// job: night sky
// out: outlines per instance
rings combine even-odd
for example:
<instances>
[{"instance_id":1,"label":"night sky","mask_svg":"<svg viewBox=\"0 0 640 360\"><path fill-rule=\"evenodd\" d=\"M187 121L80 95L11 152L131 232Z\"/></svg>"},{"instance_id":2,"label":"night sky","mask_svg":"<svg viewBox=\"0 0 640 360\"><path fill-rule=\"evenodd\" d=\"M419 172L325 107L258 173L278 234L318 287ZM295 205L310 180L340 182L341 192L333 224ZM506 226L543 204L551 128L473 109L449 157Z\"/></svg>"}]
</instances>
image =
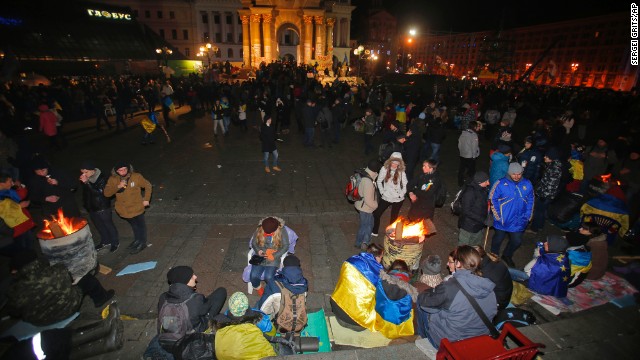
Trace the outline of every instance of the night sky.
<instances>
[{"instance_id":1,"label":"night sky","mask_svg":"<svg viewBox=\"0 0 640 360\"><path fill-rule=\"evenodd\" d=\"M460 32L494 30L498 30L501 25L504 29L605 14L616 12L629 12L630 2L615 0L585 0L581 1L571 0L542 1L504 0L463 1L459 0L383 0L383 6L398 18L398 32L406 32L409 28L414 27L420 31L447 31ZM369 0L352 0L352 4L357 7L353 15L356 23L365 16L373 1ZM354 35L360 35L357 26L353 29Z\"/></svg>"}]
</instances>

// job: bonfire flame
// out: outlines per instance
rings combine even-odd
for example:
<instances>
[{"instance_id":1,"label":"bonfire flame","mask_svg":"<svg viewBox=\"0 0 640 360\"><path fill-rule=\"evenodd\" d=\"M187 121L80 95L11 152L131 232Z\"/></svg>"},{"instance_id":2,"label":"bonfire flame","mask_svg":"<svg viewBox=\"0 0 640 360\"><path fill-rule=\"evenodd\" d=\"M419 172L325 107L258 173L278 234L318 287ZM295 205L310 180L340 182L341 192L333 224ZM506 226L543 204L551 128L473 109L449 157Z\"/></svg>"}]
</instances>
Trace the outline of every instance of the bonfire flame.
<instances>
[{"instance_id":1,"label":"bonfire flame","mask_svg":"<svg viewBox=\"0 0 640 360\"><path fill-rule=\"evenodd\" d=\"M41 239L48 240L69 235L83 228L87 224L86 220L79 218L65 217L62 209L58 209L58 213L57 216L52 216L50 220L44 219L44 228L39 232L38 237Z\"/></svg>"},{"instance_id":2,"label":"bonfire flame","mask_svg":"<svg viewBox=\"0 0 640 360\"><path fill-rule=\"evenodd\" d=\"M608 183L611 178L612 174L610 172L609 174L605 174L600 176L602 182L604 183Z\"/></svg>"},{"instance_id":3,"label":"bonfire flame","mask_svg":"<svg viewBox=\"0 0 640 360\"><path fill-rule=\"evenodd\" d=\"M386 233L390 238L395 239L396 237L396 229L398 228L398 224L402 222L402 233L401 237L404 239L408 238L417 237L419 240L419 242L423 242L427 233L427 231L422 220L412 223L408 223L407 220L401 217L386 228Z\"/></svg>"}]
</instances>

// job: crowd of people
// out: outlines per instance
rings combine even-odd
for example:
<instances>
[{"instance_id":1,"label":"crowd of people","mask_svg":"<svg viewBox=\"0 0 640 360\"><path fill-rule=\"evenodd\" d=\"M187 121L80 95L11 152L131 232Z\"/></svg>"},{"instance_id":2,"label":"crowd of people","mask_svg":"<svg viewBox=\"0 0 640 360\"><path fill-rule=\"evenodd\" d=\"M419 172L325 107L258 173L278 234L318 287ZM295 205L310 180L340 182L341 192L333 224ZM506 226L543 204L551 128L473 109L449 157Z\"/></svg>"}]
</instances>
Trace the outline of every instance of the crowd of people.
<instances>
[{"instance_id":1,"label":"crowd of people","mask_svg":"<svg viewBox=\"0 0 640 360\"><path fill-rule=\"evenodd\" d=\"M294 128L306 148L337 146L349 125L362 132L364 158L376 154L363 171L355 208L359 215L359 226L354 244L361 252L345 260L330 302L341 325L352 329L378 331L391 339L418 334L438 347L441 339L458 340L491 332L465 297L473 297L490 320L510 303L512 280L525 281L531 290L565 299L568 286L575 286L584 278L597 279L607 267L606 234L614 230L595 223L580 210L583 204L596 208L603 202L621 209L615 230L631 242L639 230L640 186L639 102L636 94L543 87L526 84L489 85L471 84L458 93L454 88L432 99L419 91L399 95L383 84L353 85L338 82L323 85L308 74L308 67L274 63L259 68L255 78L246 81L206 82L196 76L166 80L133 76L55 79L52 87L5 86L0 97L0 109L3 153L0 178L2 233L0 254L14 260L9 288L26 288L9 292L6 302L12 316L37 324L51 324L68 318L79 309L83 295L89 297L97 308L109 303L115 292L103 288L91 271L74 284L61 264L52 266L34 255L36 225L41 217L56 215L60 207L67 216L81 216L72 190L81 186L84 206L101 237L94 250L116 252L120 246L119 234L113 223L110 197L115 199L115 212L130 224L135 238L128 248L133 256L148 247L144 214L152 196L152 185L126 161L116 161L109 175L88 159L81 164L79 182L50 164L43 155L65 147L64 122L95 116L96 130L126 127L125 118L139 111L152 119L158 106L162 112L162 124L156 116L153 126L173 127L172 108L188 105L192 114L211 114L214 136L226 136L231 131L259 131L265 172L281 171L277 143ZM261 298L252 309L244 293L230 295L227 313L221 313L228 296L223 287L206 296L197 292L197 277L190 266L176 266L167 273L169 289L158 302L158 333L146 353L166 357L178 339L170 335L177 331L164 317L182 303L188 310L187 332L215 329L215 352L222 358L238 351L235 341L249 335L257 346L247 350L265 357L276 353L262 334L272 330L262 322L268 315L277 318L279 328L298 334L298 318L280 318L282 303L272 298L305 295L309 287L294 252L297 237L280 217L262 218L248 245L253 252L246 280ZM397 220L405 200L409 199L408 222L427 221L432 234L438 222L435 210L455 188L445 185L440 169L442 144L457 131L459 159L456 175L460 201L458 246L452 251L445 267L451 274L443 279L440 257L428 255L417 269L398 258L386 269L381 263L386 251L377 244L385 211L391 206L389 225ZM565 237L544 236L530 264L519 268L513 259L525 233L543 233L547 221L569 232ZM58 285L60 294L50 294L58 304L41 311L31 303L42 302L39 282L29 282L34 276ZM49 139L48 148L33 149L24 138L27 129L39 129ZM112 320L101 335L110 337L104 352L122 345ZM583 199L576 208L564 195L579 194ZM489 252L485 252L490 227L494 229ZM108 109L115 109L115 126L109 122ZM144 134L142 144L153 143L153 137ZM483 142L489 143L489 153L480 150ZM63 334L67 345L74 336ZM558 209L570 214L560 218ZM567 255L554 263L559 253Z\"/></svg>"}]
</instances>

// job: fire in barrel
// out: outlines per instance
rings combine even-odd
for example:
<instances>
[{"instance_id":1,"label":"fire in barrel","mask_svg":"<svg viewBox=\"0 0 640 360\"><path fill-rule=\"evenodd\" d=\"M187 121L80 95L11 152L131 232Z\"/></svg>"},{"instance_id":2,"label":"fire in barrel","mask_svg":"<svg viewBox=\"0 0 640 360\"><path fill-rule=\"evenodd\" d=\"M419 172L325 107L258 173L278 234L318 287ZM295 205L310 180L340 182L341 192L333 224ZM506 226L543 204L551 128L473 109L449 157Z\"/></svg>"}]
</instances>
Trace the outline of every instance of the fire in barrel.
<instances>
[{"instance_id":1,"label":"fire in barrel","mask_svg":"<svg viewBox=\"0 0 640 360\"><path fill-rule=\"evenodd\" d=\"M397 259L405 261L410 269L415 270L418 268L427 232L426 227L423 221L410 223L401 217L392 224L387 227L385 232L384 247L384 253L382 261L382 265L387 269Z\"/></svg>"},{"instance_id":2,"label":"fire in barrel","mask_svg":"<svg viewBox=\"0 0 640 360\"><path fill-rule=\"evenodd\" d=\"M97 264L97 254L94 245L91 232L89 227L87 221L81 218L69 218L64 216L62 209L58 209L58 216L54 216L49 220L44 219L44 227L38 234L39 242L43 253L52 265L59 263L64 264L72 275L74 283L78 281L89 272L96 268Z\"/></svg>"}]
</instances>

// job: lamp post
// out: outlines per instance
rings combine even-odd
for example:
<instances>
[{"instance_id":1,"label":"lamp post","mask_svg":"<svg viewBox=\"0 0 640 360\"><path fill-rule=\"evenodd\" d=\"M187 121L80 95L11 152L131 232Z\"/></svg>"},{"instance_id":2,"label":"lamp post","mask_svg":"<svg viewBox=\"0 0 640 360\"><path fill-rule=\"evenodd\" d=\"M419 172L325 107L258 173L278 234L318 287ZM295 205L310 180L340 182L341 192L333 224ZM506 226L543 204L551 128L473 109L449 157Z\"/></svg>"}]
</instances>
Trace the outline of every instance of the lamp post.
<instances>
[{"instance_id":1,"label":"lamp post","mask_svg":"<svg viewBox=\"0 0 640 360\"><path fill-rule=\"evenodd\" d=\"M360 70L361 66L360 65L360 61L362 58L363 53L365 52L364 48L365 47L361 45L354 49L354 56L355 54L357 58L358 66L357 77L360 77Z\"/></svg>"},{"instance_id":2,"label":"lamp post","mask_svg":"<svg viewBox=\"0 0 640 360\"><path fill-rule=\"evenodd\" d=\"M579 63L572 63L571 66L571 73L570 86L573 86L574 76L579 67Z\"/></svg>"},{"instance_id":3,"label":"lamp post","mask_svg":"<svg viewBox=\"0 0 640 360\"><path fill-rule=\"evenodd\" d=\"M206 56L207 60L207 68L210 68L211 64L211 60L210 53L216 54L219 50L219 48L209 43L204 44L206 45L200 46L199 50L200 52L196 54L199 57Z\"/></svg>"},{"instance_id":4,"label":"lamp post","mask_svg":"<svg viewBox=\"0 0 640 360\"><path fill-rule=\"evenodd\" d=\"M169 48L165 46L166 47L158 48L155 50L159 57L160 56L161 57L163 61L163 65L166 66L168 65L168 56L172 54L173 51Z\"/></svg>"},{"instance_id":5,"label":"lamp post","mask_svg":"<svg viewBox=\"0 0 640 360\"><path fill-rule=\"evenodd\" d=\"M357 58L358 65L358 69L357 76L360 77L361 64L361 60L369 60L374 61L378 60L378 56L375 54L374 50L365 49L363 45L361 45L354 49L353 53Z\"/></svg>"}]
</instances>

